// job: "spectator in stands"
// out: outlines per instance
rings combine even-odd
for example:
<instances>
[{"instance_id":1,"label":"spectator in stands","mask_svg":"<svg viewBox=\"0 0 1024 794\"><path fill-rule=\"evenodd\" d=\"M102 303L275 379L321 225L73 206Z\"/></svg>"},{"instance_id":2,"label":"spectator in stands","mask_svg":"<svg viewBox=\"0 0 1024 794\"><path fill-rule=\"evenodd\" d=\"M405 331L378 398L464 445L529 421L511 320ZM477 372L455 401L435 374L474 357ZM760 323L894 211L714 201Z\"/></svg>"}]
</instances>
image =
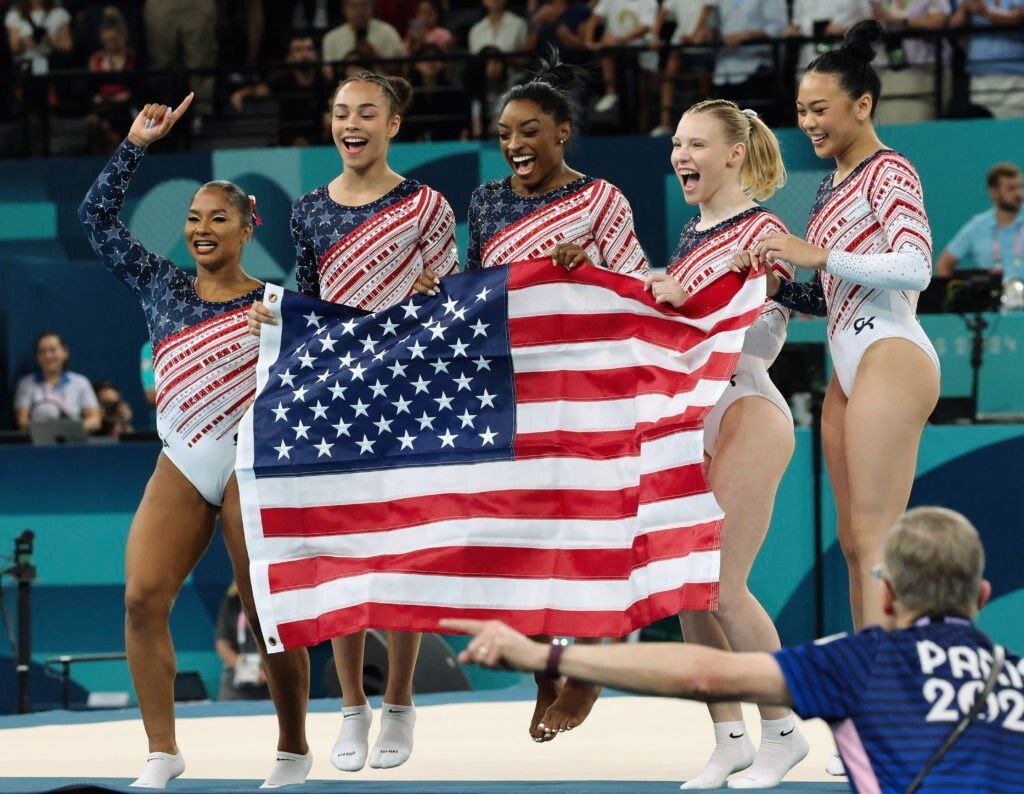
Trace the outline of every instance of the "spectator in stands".
<instances>
[{"instance_id":1,"label":"spectator in stands","mask_svg":"<svg viewBox=\"0 0 1024 794\"><path fill-rule=\"evenodd\" d=\"M87 431L92 432L100 429L101 413L97 399L89 380L82 375L67 370L69 351L59 334L47 331L36 339L36 357L39 368L37 372L25 376L18 382L14 404L16 425L19 430L27 430L31 423L67 418L81 421Z\"/></svg>"},{"instance_id":2,"label":"spectator in stands","mask_svg":"<svg viewBox=\"0 0 1024 794\"><path fill-rule=\"evenodd\" d=\"M461 91L455 89L448 75L445 62L436 59L444 53L433 44L424 44L419 50L419 59L414 62L410 80L413 87L413 101L403 120L402 127L405 138L421 141L458 139L466 126L465 103Z\"/></svg>"},{"instance_id":3,"label":"spectator in stands","mask_svg":"<svg viewBox=\"0 0 1024 794\"><path fill-rule=\"evenodd\" d=\"M791 23L785 32L787 36L796 37L815 38L814 42L801 45L797 59L797 80L801 76L807 65L816 57L829 49L829 39L842 37L853 25L871 16L872 10L869 0L793 0Z\"/></svg>"},{"instance_id":4,"label":"spectator in stands","mask_svg":"<svg viewBox=\"0 0 1024 794\"><path fill-rule=\"evenodd\" d=\"M102 381L93 385L94 392L98 401L101 413L101 420L99 429L95 435L116 438L125 433L130 433L134 431L132 424L133 413L127 402L123 400L120 392L114 384L108 381Z\"/></svg>"},{"instance_id":5,"label":"spectator in stands","mask_svg":"<svg viewBox=\"0 0 1024 794\"><path fill-rule=\"evenodd\" d=\"M7 13L5 21L10 47L16 63L36 75L47 74L51 58L54 53L70 54L73 48L70 16L66 10L58 6L51 0L20 0Z\"/></svg>"},{"instance_id":6,"label":"spectator in stands","mask_svg":"<svg viewBox=\"0 0 1024 794\"><path fill-rule=\"evenodd\" d=\"M886 99L880 103L875 115L876 123L901 123L925 121L936 118L934 93L937 50L935 42L922 39L906 38L900 41L894 41L887 47L888 67L880 71L882 94ZM890 33L938 32L946 28L951 12L950 0L872 0L872 16ZM947 64L942 86L948 90L951 84L948 68L949 59L943 48L939 48L938 56Z\"/></svg>"},{"instance_id":7,"label":"spectator in stands","mask_svg":"<svg viewBox=\"0 0 1024 794\"><path fill-rule=\"evenodd\" d=\"M215 649L223 664L217 700L255 700L268 699L270 695L259 652L259 647L251 632L244 612L236 583L232 581L220 605L216 625Z\"/></svg>"},{"instance_id":8,"label":"spectator in stands","mask_svg":"<svg viewBox=\"0 0 1024 794\"><path fill-rule=\"evenodd\" d=\"M415 17L409 22L405 45L410 55L418 55L421 48L425 45L432 45L444 53L450 53L455 48L455 39L451 32L446 28L442 26L441 13L435 0L420 0Z\"/></svg>"},{"instance_id":9,"label":"spectator in stands","mask_svg":"<svg viewBox=\"0 0 1024 794\"><path fill-rule=\"evenodd\" d=\"M100 35L102 49L92 54L88 62L89 71L100 76L95 94L92 99L93 109L88 118L90 153L94 155L110 156L130 129L132 119L131 106L132 92L124 73L134 71L136 64L135 53L127 45L127 28L124 17L116 7L106 7L100 22ZM113 74L108 79L101 76L107 74Z\"/></svg>"},{"instance_id":10,"label":"spectator in stands","mask_svg":"<svg viewBox=\"0 0 1024 794\"><path fill-rule=\"evenodd\" d=\"M468 39L469 51L473 54L479 54L486 48L492 48L502 52L519 52L524 50L528 28L526 20L507 10L505 0L482 0L482 4L488 14L470 29Z\"/></svg>"},{"instance_id":11,"label":"spectator in stands","mask_svg":"<svg viewBox=\"0 0 1024 794\"><path fill-rule=\"evenodd\" d=\"M993 273L1002 272L1004 279L1024 279L1024 215L1021 211L1024 194L1021 172L1017 166L1007 161L994 165L988 172L986 180L992 208L974 216L959 230L942 253L936 265L936 274L941 277L951 277L956 269L983 269Z\"/></svg>"},{"instance_id":12,"label":"spectator in stands","mask_svg":"<svg viewBox=\"0 0 1024 794\"><path fill-rule=\"evenodd\" d=\"M590 58L582 28L591 15L591 10L588 4L582 0L547 0L544 4L532 14L525 46L526 50L543 52L549 48L554 48L559 54L561 60L566 63L578 64L586 62Z\"/></svg>"},{"instance_id":13,"label":"spectator in stands","mask_svg":"<svg viewBox=\"0 0 1024 794\"><path fill-rule=\"evenodd\" d=\"M497 47L487 46L478 51L479 58L477 62L472 64L470 94L471 98L470 111L471 120L470 135L475 139L497 135L497 122L502 108L501 99L511 84L509 62L504 58L500 57L502 53Z\"/></svg>"},{"instance_id":14,"label":"spectator in stands","mask_svg":"<svg viewBox=\"0 0 1024 794\"><path fill-rule=\"evenodd\" d=\"M1024 116L1024 31L1018 29L997 33L973 34L970 38L967 56L967 71L970 76L970 102L997 118ZM997 28L1024 25L1024 0L963 0L951 19L951 26L971 25Z\"/></svg>"},{"instance_id":15,"label":"spectator in stands","mask_svg":"<svg viewBox=\"0 0 1024 794\"><path fill-rule=\"evenodd\" d=\"M291 37L286 62L293 67L270 76L266 81L238 89L231 96L231 106L239 113L243 112L245 101L250 98L261 98L272 96L278 100L278 144L282 146L308 146L322 141L323 111L317 84L317 67L318 57L314 40L309 34L299 33Z\"/></svg>"},{"instance_id":16,"label":"spectator in stands","mask_svg":"<svg viewBox=\"0 0 1024 794\"><path fill-rule=\"evenodd\" d=\"M668 136L673 132L675 123L679 116L675 109L676 83L681 74L696 77L697 89L693 101L699 101L710 96L710 74L714 66L714 57L708 53L686 53L674 48L668 54L661 76L660 97L661 103L659 124L650 132L654 136ZM685 45L696 46L708 44L714 39L713 17L714 6L688 0L663 0L656 17L653 47L661 47L663 39L663 27L671 21L676 25L669 41L672 46Z\"/></svg>"},{"instance_id":17,"label":"spectator in stands","mask_svg":"<svg viewBox=\"0 0 1024 794\"><path fill-rule=\"evenodd\" d=\"M145 0L144 13L146 29L149 64L156 69L177 70L183 68L187 70L210 70L217 65L216 9L215 0ZM212 74L190 76L191 87L196 94L193 110L193 129L201 130L202 118L211 114L215 81Z\"/></svg>"},{"instance_id":18,"label":"spectator in stands","mask_svg":"<svg viewBox=\"0 0 1024 794\"><path fill-rule=\"evenodd\" d=\"M243 66L251 69L258 66L263 49L265 34L265 20L263 0L232 0L228 2L221 0L218 4L218 63L222 65Z\"/></svg>"},{"instance_id":19,"label":"spectator in stands","mask_svg":"<svg viewBox=\"0 0 1024 794\"><path fill-rule=\"evenodd\" d=\"M589 49L599 51L609 48L633 47L645 49L638 56L639 77L641 81L639 122L642 129L648 128L646 121L647 104L646 95L651 82L650 75L657 71L657 57L644 46L652 37L658 11L657 0L598 0L586 25L584 36ZM616 52L602 52L600 61L605 94L596 102L595 109L597 113L609 113L617 107L619 100L617 89L617 68L631 68L632 64L622 62L622 56ZM597 39L597 29L603 26L601 39Z\"/></svg>"},{"instance_id":20,"label":"spectator in stands","mask_svg":"<svg viewBox=\"0 0 1024 794\"><path fill-rule=\"evenodd\" d=\"M755 108L768 125L774 123L775 113L773 98L775 64L771 45L750 45L750 43L779 37L788 26L788 14L785 0L718 0L719 32L723 46L717 57L713 80L713 92L717 97L734 101L743 109L757 104Z\"/></svg>"},{"instance_id":21,"label":"spectator in stands","mask_svg":"<svg viewBox=\"0 0 1024 794\"><path fill-rule=\"evenodd\" d=\"M418 0L375 0L375 18L392 25L403 39L407 33L410 22L415 18L418 6Z\"/></svg>"},{"instance_id":22,"label":"spectator in stands","mask_svg":"<svg viewBox=\"0 0 1024 794\"><path fill-rule=\"evenodd\" d=\"M322 45L322 60L327 67L330 80L335 80L335 73L330 65L344 60L355 49L367 58L400 58L407 54L400 36L396 29L389 24L373 17L373 7L372 0L344 0L344 10L346 22L330 31L324 37Z\"/></svg>"}]
</instances>

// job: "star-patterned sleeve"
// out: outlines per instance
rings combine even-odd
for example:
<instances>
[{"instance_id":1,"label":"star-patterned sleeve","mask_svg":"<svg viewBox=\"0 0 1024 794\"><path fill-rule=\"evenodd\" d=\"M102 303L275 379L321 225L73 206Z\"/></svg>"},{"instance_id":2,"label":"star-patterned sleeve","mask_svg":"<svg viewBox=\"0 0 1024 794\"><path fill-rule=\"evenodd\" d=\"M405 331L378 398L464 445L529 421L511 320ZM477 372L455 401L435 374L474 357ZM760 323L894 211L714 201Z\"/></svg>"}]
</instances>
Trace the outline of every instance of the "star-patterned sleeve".
<instances>
[{"instance_id":1,"label":"star-patterned sleeve","mask_svg":"<svg viewBox=\"0 0 1024 794\"><path fill-rule=\"evenodd\" d=\"M114 276L138 293L154 279L164 277L176 268L170 261L147 250L120 219L120 212L131 179L146 151L126 139L118 148L92 185L78 209L78 217L95 252Z\"/></svg>"},{"instance_id":2,"label":"star-patterned sleeve","mask_svg":"<svg viewBox=\"0 0 1024 794\"><path fill-rule=\"evenodd\" d=\"M479 186L472 192L469 204L468 214L469 236L468 249L465 264L465 271L477 270L481 269L481 247L482 249L480 218L481 210L481 203L483 192L483 186Z\"/></svg>"},{"instance_id":3,"label":"star-patterned sleeve","mask_svg":"<svg viewBox=\"0 0 1024 794\"><path fill-rule=\"evenodd\" d=\"M783 306L799 313L821 316L827 315L827 307L819 274L815 273L814 277L809 281L804 282L783 280L773 300Z\"/></svg>"},{"instance_id":4,"label":"star-patterned sleeve","mask_svg":"<svg viewBox=\"0 0 1024 794\"><path fill-rule=\"evenodd\" d=\"M631 206L620 190L613 185L600 180L599 190L595 194L596 201L591 207L591 220L594 238L607 267L617 272L642 279L646 278L649 273L648 261L636 235Z\"/></svg>"},{"instance_id":5,"label":"star-patterned sleeve","mask_svg":"<svg viewBox=\"0 0 1024 794\"><path fill-rule=\"evenodd\" d=\"M320 298L320 286L316 255L313 242L306 232L306 223L305 218L307 214L300 199L293 207L290 222L290 229L296 252L296 262L295 271L297 291L308 296Z\"/></svg>"},{"instance_id":6,"label":"star-patterned sleeve","mask_svg":"<svg viewBox=\"0 0 1024 794\"><path fill-rule=\"evenodd\" d=\"M423 212L417 215L420 231L420 248L422 252L424 268L432 270L441 277L457 272L459 267L458 253L455 237L456 223L454 213L447 199L435 190L429 190L427 204Z\"/></svg>"}]
</instances>

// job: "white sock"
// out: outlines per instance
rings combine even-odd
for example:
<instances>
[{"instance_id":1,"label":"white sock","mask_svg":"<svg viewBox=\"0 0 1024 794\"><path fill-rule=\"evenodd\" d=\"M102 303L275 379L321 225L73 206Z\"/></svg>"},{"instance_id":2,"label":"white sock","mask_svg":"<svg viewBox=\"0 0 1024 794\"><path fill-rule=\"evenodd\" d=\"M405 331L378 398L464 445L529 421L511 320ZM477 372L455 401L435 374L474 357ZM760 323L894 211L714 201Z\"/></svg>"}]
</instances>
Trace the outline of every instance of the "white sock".
<instances>
[{"instance_id":1,"label":"white sock","mask_svg":"<svg viewBox=\"0 0 1024 794\"><path fill-rule=\"evenodd\" d=\"M416 717L415 707L411 706L396 706L382 702L381 730L370 756L370 766L374 768L394 768L404 763L410 757L413 746L413 733Z\"/></svg>"},{"instance_id":2,"label":"white sock","mask_svg":"<svg viewBox=\"0 0 1024 794\"><path fill-rule=\"evenodd\" d=\"M161 752L149 753L143 772L137 780L132 783L131 787L141 788L164 789L170 781L183 773L185 766L183 758L180 752L174 755Z\"/></svg>"},{"instance_id":3,"label":"white sock","mask_svg":"<svg viewBox=\"0 0 1024 794\"><path fill-rule=\"evenodd\" d=\"M826 773L833 776L845 776L847 773L841 758L837 751L836 753L832 755L826 765Z\"/></svg>"},{"instance_id":4,"label":"white sock","mask_svg":"<svg viewBox=\"0 0 1024 794\"><path fill-rule=\"evenodd\" d=\"M797 726L794 718L791 714L784 718L775 720L762 720L762 730L761 743L753 763L743 776L728 783L730 788L742 789L774 787L780 783L785 775L808 754L809 745Z\"/></svg>"},{"instance_id":5,"label":"white sock","mask_svg":"<svg viewBox=\"0 0 1024 794\"><path fill-rule=\"evenodd\" d=\"M278 788L284 786L304 784L311 768L313 761L311 750L304 755L278 750L276 757L276 762L270 773L259 788L264 789Z\"/></svg>"},{"instance_id":6,"label":"white sock","mask_svg":"<svg viewBox=\"0 0 1024 794\"><path fill-rule=\"evenodd\" d=\"M679 786L684 790L712 789L724 786L729 775L747 768L752 762L755 756L754 748L746 731L745 722L741 721L714 723L716 746L705 768L698 777Z\"/></svg>"},{"instance_id":7,"label":"white sock","mask_svg":"<svg viewBox=\"0 0 1024 794\"><path fill-rule=\"evenodd\" d=\"M354 772L362 769L366 761L368 750L368 736L372 721L372 711L368 704L355 707L346 707L342 709L343 719L342 725L332 751L331 762L338 770Z\"/></svg>"}]
</instances>

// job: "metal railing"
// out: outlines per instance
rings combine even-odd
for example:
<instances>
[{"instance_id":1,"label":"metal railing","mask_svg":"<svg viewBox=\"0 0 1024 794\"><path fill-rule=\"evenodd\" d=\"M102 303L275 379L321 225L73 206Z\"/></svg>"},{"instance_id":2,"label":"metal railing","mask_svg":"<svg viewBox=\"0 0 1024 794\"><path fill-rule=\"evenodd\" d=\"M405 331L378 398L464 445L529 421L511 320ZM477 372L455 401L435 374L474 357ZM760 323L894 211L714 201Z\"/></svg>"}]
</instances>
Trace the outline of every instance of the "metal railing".
<instances>
[{"instance_id":1,"label":"metal railing","mask_svg":"<svg viewBox=\"0 0 1024 794\"><path fill-rule=\"evenodd\" d=\"M236 114L229 101L241 72L251 84L297 67L278 62L245 71L232 66L201 70L136 70L131 72L95 74L84 69L59 69L40 76L21 69L0 80L0 108L9 107L7 122L0 120L0 156L19 156L87 153L75 149L75 135L81 137L83 121L96 110L92 98L99 83L122 82L132 90L131 107L150 101L177 102L196 78L213 78L213 96L206 100L211 109L202 128L187 126L175 138L180 148L232 146L231 137L236 135L246 145L271 145L292 126L325 130L324 118L281 118L277 106L292 95L254 101L250 109ZM595 134L647 132L636 123L644 102L654 120L660 107L657 90L666 79L675 83L674 111L704 97L693 87L701 76L707 93L717 93L710 70L694 71L692 64L711 64L724 49L721 43L696 46L663 43L652 47L618 47L568 54L567 60L580 62L584 88L579 94L582 128ZM443 62L441 86L414 88L414 106L405 119L409 127L430 130L446 126L458 132L444 138L472 137L472 108L485 109L496 91L483 77L486 62L499 61L510 83L522 75L536 56L530 52L473 54L459 52L425 58L370 59L311 65L312 84L301 93L325 114L336 77L359 67L395 74L413 75L420 60ZM931 81L926 92L896 95L882 99L927 99L935 119L951 115L945 100L952 94L955 104L952 115L963 115L966 102L965 41L972 35L1011 37L1024 41L1024 24L1012 27L978 27L923 31L904 30L888 34L883 48L889 56L875 60L881 74L906 68L930 71ZM792 125L799 52L804 45L829 46L837 40L799 36L748 42L733 52L770 52L770 68L762 71L764 90L745 101L779 126ZM612 115L592 112L589 100L601 94L599 62L602 56L616 56L620 104ZM897 63L896 56L909 39L930 43L940 55L927 65ZM691 66L672 79L664 75L664 61L675 51ZM460 101L442 113L430 108L429 96L454 95ZM653 52L659 57L659 72L645 74L637 62L641 54ZM71 144L54 145L61 127L70 127ZM947 91L946 80L953 80L953 92ZM480 137L489 137L485 123Z\"/></svg>"}]
</instances>

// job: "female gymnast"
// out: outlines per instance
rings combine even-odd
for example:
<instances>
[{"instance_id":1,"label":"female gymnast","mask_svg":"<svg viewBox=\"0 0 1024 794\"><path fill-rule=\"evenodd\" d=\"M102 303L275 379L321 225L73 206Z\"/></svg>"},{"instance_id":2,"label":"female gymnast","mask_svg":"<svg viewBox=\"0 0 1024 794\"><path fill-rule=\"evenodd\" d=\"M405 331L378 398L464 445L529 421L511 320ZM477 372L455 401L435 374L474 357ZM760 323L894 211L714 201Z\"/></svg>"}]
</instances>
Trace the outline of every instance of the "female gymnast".
<instances>
[{"instance_id":1,"label":"female gymnast","mask_svg":"<svg viewBox=\"0 0 1024 794\"><path fill-rule=\"evenodd\" d=\"M639 278L647 276L648 264L635 232L631 207L619 189L606 181L581 174L565 162L565 148L571 137L574 107L568 90L576 80L573 68L554 62L546 65L531 81L513 87L505 96L497 127L500 150L513 172L511 176L483 184L472 192L469 209L469 248L465 269L471 270L548 256L569 269L588 262ZM570 679L563 687L544 676L537 676L538 696L529 731L537 742L549 741L560 731L570 730L585 720L598 696L601 688Z\"/></svg>"},{"instance_id":2,"label":"female gymnast","mask_svg":"<svg viewBox=\"0 0 1024 794\"><path fill-rule=\"evenodd\" d=\"M173 684L176 664L169 628L169 612L183 583L209 545L219 510L240 586L248 590L248 569L237 565L241 535L234 470L237 425L254 391L258 345L247 332L246 309L262 291L262 283L243 272L242 250L253 234L254 203L236 184L220 181L208 182L193 195L183 231L197 268L195 276L145 249L118 217L130 182L148 146L165 136L192 103L192 93L175 109L148 103L135 119L127 137L92 186L78 211L93 248L113 274L136 294L145 313L154 351L157 398L157 425L163 448L131 525L126 549L125 640L130 670L149 743L150 756L134 787L162 789L185 768L175 737ZM268 787L304 780L310 763L303 732L305 696L299 702L291 691L308 685L308 659L305 679L301 675L301 657L280 654L267 678L287 681L282 692L298 702L298 733L282 734L278 761L264 785Z\"/></svg>"},{"instance_id":3,"label":"female gymnast","mask_svg":"<svg viewBox=\"0 0 1024 794\"><path fill-rule=\"evenodd\" d=\"M793 422L788 405L767 372L783 346L790 312L769 298L755 324L747 331L736 373L703 424L708 481L726 516L722 532L719 606L716 612L682 612L679 617L686 640L726 650L772 652L782 647L771 618L748 588L747 579L770 524L775 494L794 449ZM709 100L694 105L682 116L672 141L671 165L679 179L686 203L699 206L699 213L685 225L667 273L652 275L648 281L656 301L678 305L734 268L733 258L753 247L763 236L787 232L781 219L755 202L767 199L784 184L786 174L777 138L753 110L742 111L730 100ZM729 783L734 788L772 787L807 754L808 746L787 708L761 706L761 747L755 755L738 702L709 704L716 737L716 748L701 775L683 785L684 790L724 787L728 775L750 767L746 775ZM772 267L782 276L791 280L793 270L777 260ZM747 464L759 461L755 470Z\"/></svg>"},{"instance_id":4,"label":"female gymnast","mask_svg":"<svg viewBox=\"0 0 1024 794\"><path fill-rule=\"evenodd\" d=\"M917 296L930 281L932 256L931 236L920 178L908 158L888 148L879 140L871 120L880 95L880 80L871 63L882 29L871 20L855 24L838 48L823 54L810 64L800 84L797 103L799 123L820 158L835 158L836 170L822 182L807 227L806 240L785 234L767 236L752 249L758 261L780 260L818 271L811 285L788 281L775 296L776 300L802 312L827 313L827 331L834 372L823 403L822 439L838 515L837 533L848 565L853 624L857 628L884 622L883 607L870 570L881 561L884 535L906 508L914 478L919 440L939 395L939 357L916 317Z\"/></svg>"},{"instance_id":5,"label":"female gymnast","mask_svg":"<svg viewBox=\"0 0 1024 794\"><path fill-rule=\"evenodd\" d=\"M291 229L297 252L296 278L299 291L336 303L376 312L394 305L414 292L434 295L440 278L458 270L454 214L445 197L431 188L395 173L388 163L388 147L397 134L411 98L411 87L407 80L364 72L340 82L332 102L332 134L342 161L342 172L333 180L298 199L293 207ZM412 752L415 711L412 700L412 682L420 641L418 632L388 632L388 682L382 706L381 729L368 761L373 768L393 768L405 762ZM343 698L343 724L332 751L331 764L343 771L358 771L366 764L372 715L363 686L364 631L331 640ZM260 324L274 319L260 301L249 312L250 330L258 336Z\"/></svg>"}]
</instances>

